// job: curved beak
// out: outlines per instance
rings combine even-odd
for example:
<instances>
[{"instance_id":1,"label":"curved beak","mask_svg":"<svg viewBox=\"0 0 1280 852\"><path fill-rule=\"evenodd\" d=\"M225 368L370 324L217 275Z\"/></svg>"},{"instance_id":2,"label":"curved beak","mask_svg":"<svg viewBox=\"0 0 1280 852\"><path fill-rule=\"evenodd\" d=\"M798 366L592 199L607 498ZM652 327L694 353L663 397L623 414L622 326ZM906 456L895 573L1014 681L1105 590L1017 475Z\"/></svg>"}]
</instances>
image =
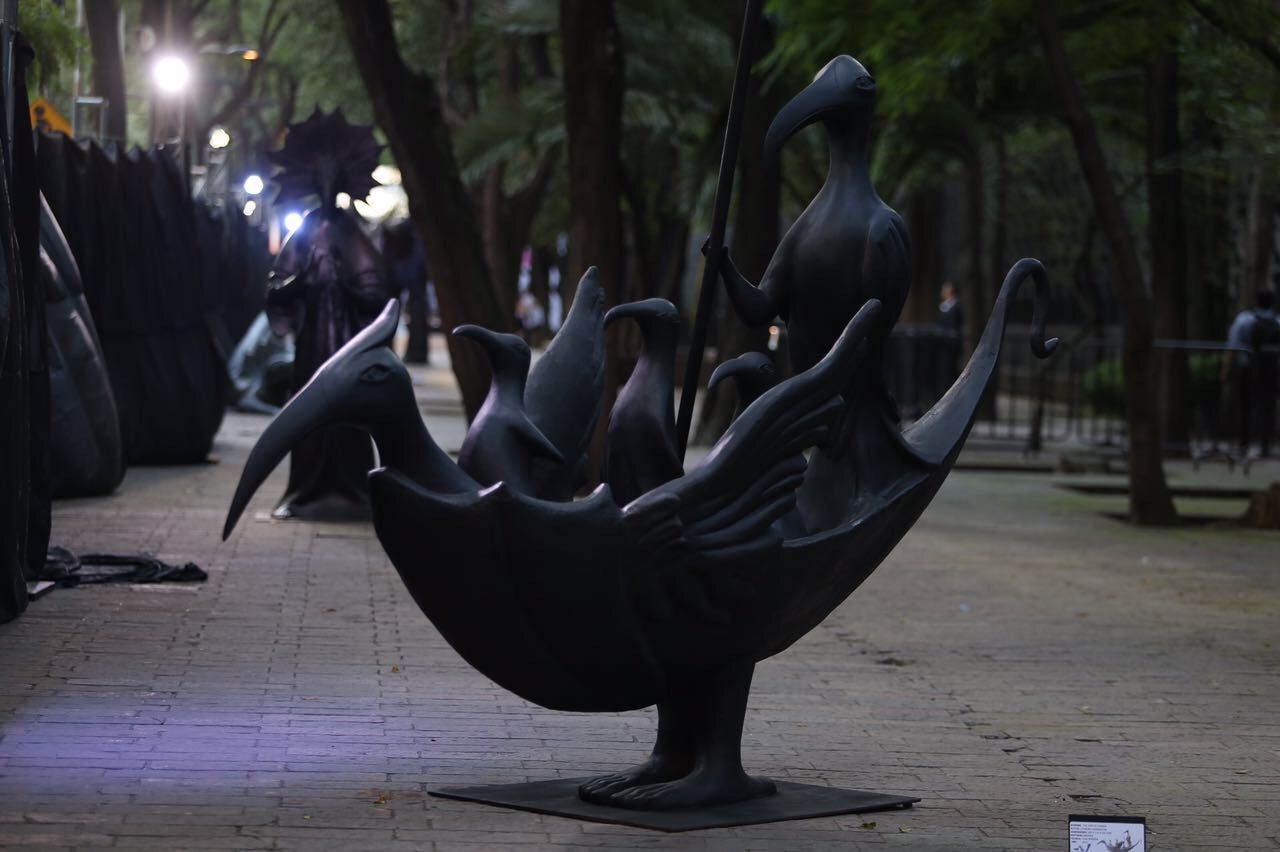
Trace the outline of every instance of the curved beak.
<instances>
[{"instance_id":1,"label":"curved beak","mask_svg":"<svg viewBox=\"0 0 1280 852\"><path fill-rule=\"evenodd\" d=\"M229 536L255 492L297 443L317 428L332 424L341 418L344 391L360 371L349 368L368 351L390 343L398 324L400 303L392 299L375 321L354 337L318 369L311 379L280 411L260 437L251 451L241 475L222 532L223 541Z\"/></svg>"},{"instance_id":2,"label":"curved beak","mask_svg":"<svg viewBox=\"0 0 1280 852\"><path fill-rule=\"evenodd\" d=\"M617 306L607 312L604 319L606 327L616 321L624 318L644 319L660 319L667 318L674 322L678 322L679 318L678 312L672 303L665 299L657 298L652 298L639 301L626 303Z\"/></svg>"},{"instance_id":3,"label":"curved beak","mask_svg":"<svg viewBox=\"0 0 1280 852\"><path fill-rule=\"evenodd\" d=\"M743 369L736 359L732 359L717 366L709 378L707 384L707 391L712 390L723 381L741 373Z\"/></svg>"},{"instance_id":4,"label":"curved beak","mask_svg":"<svg viewBox=\"0 0 1280 852\"><path fill-rule=\"evenodd\" d=\"M812 83L800 92L779 111L767 131L764 145L766 161L776 163L784 143L801 130L832 112L849 105L860 95L874 95L874 82L863 66L851 57L842 55L834 59L820 71Z\"/></svg>"},{"instance_id":5,"label":"curved beak","mask_svg":"<svg viewBox=\"0 0 1280 852\"><path fill-rule=\"evenodd\" d=\"M481 326L470 324L463 324L453 329L452 334L456 336L463 337L474 341L488 351L492 351L499 341L499 334Z\"/></svg>"},{"instance_id":6,"label":"curved beak","mask_svg":"<svg viewBox=\"0 0 1280 852\"><path fill-rule=\"evenodd\" d=\"M763 367L770 362L767 356L757 352L749 352L718 365L708 380L707 389L710 390L726 379L742 375L759 374Z\"/></svg>"},{"instance_id":7,"label":"curved beak","mask_svg":"<svg viewBox=\"0 0 1280 852\"><path fill-rule=\"evenodd\" d=\"M241 516L249 501L261 485L295 445L313 431L331 422L336 411L335 398L337 389L331 377L318 372L302 391L293 397L272 421L255 444L245 464L226 518L221 537L226 540Z\"/></svg>"}]
</instances>

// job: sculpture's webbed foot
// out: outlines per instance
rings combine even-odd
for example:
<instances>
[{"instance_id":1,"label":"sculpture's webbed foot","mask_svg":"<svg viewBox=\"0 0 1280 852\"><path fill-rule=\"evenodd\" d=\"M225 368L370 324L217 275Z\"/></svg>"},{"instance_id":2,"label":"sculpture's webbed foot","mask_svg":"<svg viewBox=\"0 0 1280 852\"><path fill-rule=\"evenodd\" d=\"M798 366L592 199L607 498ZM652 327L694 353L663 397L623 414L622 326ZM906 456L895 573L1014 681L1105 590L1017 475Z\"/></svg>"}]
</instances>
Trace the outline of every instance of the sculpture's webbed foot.
<instances>
[{"instance_id":1,"label":"sculpture's webbed foot","mask_svg":"<svg viewBox=\"0 0 1280 852\"><path fill-rule=\"evenodd\" d=\"M738 771L731 773L709 769L699 769L680 779L659 783L631 787L612 794L599 803L637 810L667 810L722 805L773 794L776 790L774 783L766 778L752 777Z\"/></svg>"},{"instance_id":2,"label":"sculpture's webbed foot","mask_svg":"<svg viewBox=\"0 0 1280 852\"><path fill-rule=\"evenodd\" d=\"M656 755L652 755L644 762L621 772L609 774L590 779L579 786L579 796L585 801L606 805L613 804L612 798L615 794L630 788L645 785L653 785L678 779L686 775L689 770L689 762Z\"/></svg>"}]
</instances>

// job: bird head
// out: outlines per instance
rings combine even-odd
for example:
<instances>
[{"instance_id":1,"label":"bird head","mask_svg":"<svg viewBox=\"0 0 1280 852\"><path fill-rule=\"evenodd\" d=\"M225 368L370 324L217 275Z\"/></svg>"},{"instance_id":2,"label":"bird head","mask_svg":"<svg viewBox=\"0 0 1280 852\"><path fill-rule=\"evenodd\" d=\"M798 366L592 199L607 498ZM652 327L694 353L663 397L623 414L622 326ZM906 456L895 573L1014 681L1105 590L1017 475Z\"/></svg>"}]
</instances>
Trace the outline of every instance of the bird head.
<instances>
[{"instance_id":1,"label":"bird head","mask_svg":"<svg viewBox=\"0 0 1280 852\"><path fill-rule=\"evenodd\" d=\"M669 300L658 298L651 298L639 301L621 304L608 311L604 319L606 327L616 321L625 318L631 318L637 322L646 341L651 340L651 335L662 330L676 331L680 322L679 312Z\"/></svg>"},{"instance_id":2,"label":"bird head","mask_svg":"<svg viewBox=\"0 0 1280 852\"><path fill-rule=\"evenodd\" d=\"M744 409L763 393L775 385L778 380L778 371L772 359L764 353L752 351L718 365L708 381L708 391L726 379L734 378L740 399L740 407Z\"/></svg>"},{"instance_id":3,"label":"bird head","mask_svg":"<svg viewBox=\"0 0 1280 852\"><path fill-rule=\"evenodd\" d=\"M776 383L778 373L773 360L764 353L752 351L720 364L712 374L708 382L708 391L724 380L730 378L757 384L762 384L768 387Z\"/></svg>"},{"instance_id":4,"label":"bird head","mask_svg":"<svg viewBox=\"0 0 1280 852\"><path fill-rule=\"evenodd\" d=\"M453 334L473 341L483 348L489 360L495 381L509 377L517 378L521 389L526 380L531 360L531 354L528 344L521 338L514 334L495 332L477 325L465 324L454 328Z\"/></svg>"},{"instance_id":5,"label":"bird head","mask_svg":"<svg viewBox=\"0 0 1280 852\"><path fill-rule=\"evenodd\" d=\"M574 294L570 312L574 312L575 308L589 312L602 310L605 299L604 289L600 279L598 267L592 265L584 272L579 281L578 286Z\"/></svg>"},{"instance_id":6,"label":"bird head","mask_svg":"<svg viewBox=\"0 0 1280 852\"><path fill-rule=\"evenodd\" d=\"M876 91L875 81L861 63L846 54L833 59L817 73L812 83L800 92L779 111L767 132L765 142L766 157L771 161L776 161L785 142L803 128L817 121L847 119L868 115L874 103Z\"/></svg>"},{"instance_id":7,"label":"bird head","mask_svg":"<svg viewBox=\"0 0 1280 852\"><path fill-rule=\"evenodd\" d=\"M390 348L399 320L399 303L391 299L375 321L350 340L320 367L308 382L278 413L253 447L239 481L223 530L223 539L229 535L255 491L297 443L318 428L334 425L353 425L368 431L381 448L385 442L378 438L404 419L419 417L410 377L403 364Z\"/></svg>"}]
</instances>

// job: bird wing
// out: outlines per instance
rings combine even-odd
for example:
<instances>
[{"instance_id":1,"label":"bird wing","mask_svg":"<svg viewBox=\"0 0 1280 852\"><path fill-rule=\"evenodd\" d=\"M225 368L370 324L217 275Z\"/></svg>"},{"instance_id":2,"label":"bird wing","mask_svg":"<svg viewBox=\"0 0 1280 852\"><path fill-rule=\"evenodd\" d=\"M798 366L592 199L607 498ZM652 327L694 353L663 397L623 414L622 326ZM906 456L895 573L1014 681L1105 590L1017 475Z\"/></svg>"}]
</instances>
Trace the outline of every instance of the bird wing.
<instances>
[{"instance_id":1,"label":"bird wing","mask_svg":"<svg viewBox=\"0 0 1280 852\"><path fill-rule=\"evenodd\" d=\"M827 356L810 369L771 388L748 407L695 470L648 492L624 507L624 526L629 535L628 561L645 609L669 617L673 604L692 604L691 615L702 620L721 621L734 599L752 590L727 578L740 572L719 570L752 563L780 546L782 537L773 524L792 509L806 466L803 451L827 440L831 422L843 407L841 392L862 357L865 338L878 317L879 303L872 299L857 313Z\"/></svg>"},{"instance_id":2,"label":"bird wing","mask_svg":"<svg viewBox=\"0 0 1280 852\"><path fill-rule=\"evenodd\" d=\"M525 417L517 421L515 432L528 448L532 456L544 458L559 464L565 462L565 457L555 445L529 418Z\"/></svg>"},{"instance_id":3,"label":"bird wing","mask_svg":"<svg viewBox=\"0 0 1280 852\"><path fill-rule=\"evenodd\" d=\"M551 499L569 499L577 485L574 475L585 453L598 418L604 382L604 340L603 317L604 294L596 268L592 267L582 277L564 323L530 373L524 395L525 409L531 422L552 443L567 462L564 481L557 486L568 489L567 494L558 494Z\"/></svg>"},{"instance_id":4,"label":"bird wing","mask_svg":"<svg viewBox=\"0 0 1280 852\"><path fill-rule=\"evenodd\" d=\"M867 297L880 299L883 304L883 312L880 318L882 324L890 326L895 322L905 302L911 279L911 251L909 233L900 216L888 206L883 207L872 217L867 230L862 272L863 292Z\"/></svg>"}]
</instances>

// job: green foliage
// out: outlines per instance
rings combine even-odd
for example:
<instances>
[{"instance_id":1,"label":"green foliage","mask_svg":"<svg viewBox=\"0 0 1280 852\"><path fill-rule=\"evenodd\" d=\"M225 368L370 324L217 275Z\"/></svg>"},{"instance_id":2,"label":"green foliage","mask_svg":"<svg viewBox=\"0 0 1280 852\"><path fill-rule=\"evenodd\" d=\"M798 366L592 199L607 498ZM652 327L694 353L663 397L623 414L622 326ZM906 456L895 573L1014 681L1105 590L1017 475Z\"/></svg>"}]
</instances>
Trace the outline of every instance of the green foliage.
<instances>
[{"instance_id":1,"label":"green foliage","mask_svg":"<svg viewBox=\"0 0 1280 852\"><path fill-rule=\"evenodd\" d=\"M1222 397L1223 390L1221 374L1223 362L1221 353L1191 354L1188 359L1189 383L1188 389L1191 403L1197 406L1218 401Z\"/></svg>"},{"instance_id":2,"label":"green foliage","mask_svg":"<svg viewBox=\"0 0 1280 852\"><path fill-rule=\"evenodd\" d=\"M74 11L65 9L53 0L24 0L19 3L19 28L31 44L35 53L35 62L28 75L28 88L33 96L40 95L56 96L62 92L61 79L65 67L74 62L76 52L82 45L79 33L75 26Z\"/></svg>"},{"instance_id":3,"label":"green foliage","mask_svg":"<svg viewBox=\"0 0 1280 852\"><path fill-rule=\"evenodd\" d=\"M1100 362L1084 374L1082 386L1084 400L1095 413L1104 415L1123 416L1125 411L1125 397L1122 365L1118 359L1108 359Z\"/></svg>"},{"instance_id":4,"label":"green foliage","mask_svg":"<svg viewBox=\"0 0 1280 852\"><path fill-rule=\"evenodd\" d=\"M1084 401L1097 414L1121 417L1125 411L1125 396L1122 365L1118 359L1109 359L1100 362L1084 374L1082 388ZM1188 390L1191 405L1196 407L1219 400L1222 393L1221 371L1223 359L1221 353L1199 353L1188 355L1187 360L1189 377Z\"/></svg>"}]
</instances>

